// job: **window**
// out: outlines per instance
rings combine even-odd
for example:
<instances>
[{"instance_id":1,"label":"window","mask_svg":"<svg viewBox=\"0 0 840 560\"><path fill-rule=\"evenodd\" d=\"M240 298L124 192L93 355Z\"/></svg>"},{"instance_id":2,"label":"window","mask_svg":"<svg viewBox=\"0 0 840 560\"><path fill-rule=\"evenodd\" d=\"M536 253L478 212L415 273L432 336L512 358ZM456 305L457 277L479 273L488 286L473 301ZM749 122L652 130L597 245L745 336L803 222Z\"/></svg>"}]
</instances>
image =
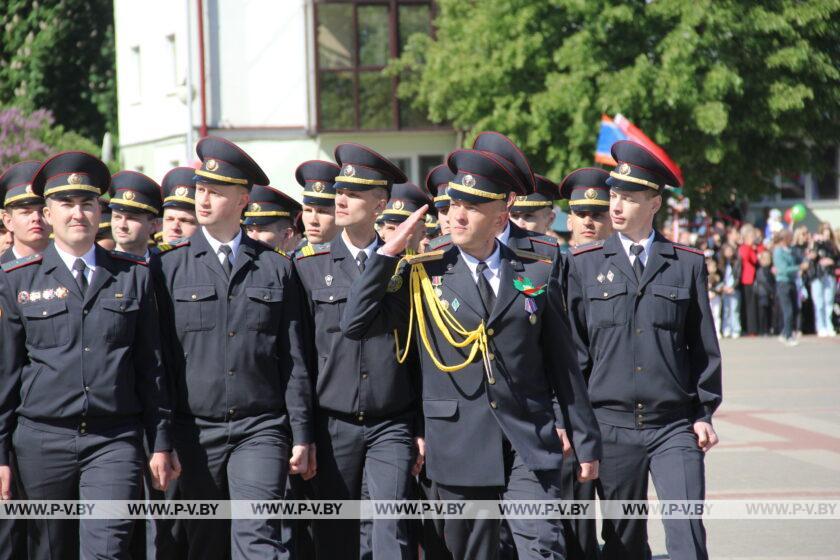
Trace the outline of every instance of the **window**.
<instances>
[{"instance_id":1,"label":"window","mask_svg":"<svg viewBox=\"0 0 840 560\"><path fill-rule=\"evenodd\" d=\"M782 175L780 178L779 190L780 198L783 200L791 200L804 199L806 190L807 176L804 174L798 174L796 175Z\"/></svg>"},{"instance_id":2,"label":"window","mask_svg":"<svg viewBox=\"0 0 840 560\"><path fill-rule=\"evenodd\" d=\"M176 39L174 34L166 35L166 60L164 64L165 69L164 84L169 86L170 90L176 88L178 84Z\"/></svg>"},{"instance_id":3,"label":"window","mask_svg":"<svg viewBox=\"0 0 840 560\"><path fill-rule=\"evenodd\" d=\"M362 130L391 130L403 128L427 128L433 126L424 115L397 99L396 92L399 80L382 74L389 60L400 55L410 36L416 33L431 33L433 16L430 0L320 0L316 5L318 121L321 131Z\"/></svg>"},{"instance_id":4,"label":"window","mask_svg":"<svg viewBox=\"0 0 840 560\"><path fill-rule=\"evenodd\" d=\"M419 164L419 171L418 184L424 184L426 178L429 172L435 167L445 162L445 155L435 155L433 156L421 155L418 160Z\"/></svg>"},{"instance_id":5,"label":"window","mask_svg":"<svg viewBox=\"0 0 840 560\"><path fill-rule=\"evenodd\" d=\"M832 200L836 201L838 198L838 147L830 147L823 152L823 160L825 167L822 173L813 174L813 183L812 200Z\"/></svg>"},{"instance_id":6,"label":"window","mask_svg":"<svg viewBox=\"0 0 840 560\"><path fill-rule=\"evenodd\" d=\"M141 65L140 46L139 45L131 47L130 52L129 90L134 102L140 102L142 95L142 78Z\"/></svg>"}]
</instances>

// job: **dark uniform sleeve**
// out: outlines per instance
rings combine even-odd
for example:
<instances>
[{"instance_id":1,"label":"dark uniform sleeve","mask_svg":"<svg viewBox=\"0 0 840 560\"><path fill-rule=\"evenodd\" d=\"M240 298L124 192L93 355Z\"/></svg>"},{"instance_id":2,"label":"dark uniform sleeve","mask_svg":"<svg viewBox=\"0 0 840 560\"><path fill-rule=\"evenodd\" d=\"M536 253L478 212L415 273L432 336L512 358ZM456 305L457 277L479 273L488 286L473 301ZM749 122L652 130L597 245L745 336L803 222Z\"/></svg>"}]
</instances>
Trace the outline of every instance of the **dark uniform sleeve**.
<instances>
[{"instance_id":1,"label":"dark uniform sleeve","mask_svg":"<svg viewBox=\"0 0 840 560\"><path fill-rule=\"evenodd\" d=\"M694 421L711 422L713 414L722 401L722 372L721 355L706 287L708 281L705 263L701 262L697 269L693 285L694 296L690 301L686 322L686 340L689 348L691 373L696 385L699 402L695 414Z\"/></svg>"},{"instance_id":2,"label":"dark uniform sleeve","mask_svg":"<svg viewBox=\"0 0 840 560\"><path fill-rule=\"evenodd\" d=\"M403 280L402 287L395 292L388 292L387 287L401 257L391 257L380 254L375 254L369 259L364 274L353 283L341 321L341 331L349 338L356 340L392 332L396 329L405 333L409 319L409 266L401 274Z\"/></svg>"},{"instance_id":3,"label":"dark uniform sleeve","mask_svg":"<svg viewBox=\"0 0 840 560\"><path fill-rule=\"evenodd\" d=\"M289 413L293 439L293 444L308 444L314 441L314 423L312 377L309 372L306 347L304 340L304 313L303 304L305 300L302 287L295 267L290 267L290 272L283 290L289 292L289 297L284 297L284 307L283 320L278 338L279 354L281 358L281 367L287 368L290 373L286 393L286 406Z\"/></svg>"},{"instance_id":4,"label":"dark uniform sleeve","mask_svg":"<svg viewBox=\"0 0 840 560\"><path fill-rule=\"evenodd\" d=\"M589 341L584 294L584 290L575 266L574 258L569 256L567 260L566 289L567 310L571 331L571 338L575 350L580 371L584 379L588 381L592 368L592 360L589 350Z\"/></svg>"},{"instance_id":5,"label":"dark uniform sleeve","mask_svg":"<svg viewBox=\"0 0 840 560\"><path fill-rule=\"evenodd\" d=\"M20 387L20 373L23 366L26 354L25 347L25 332L13 298L11 286L4 272L0 271L0 465L9 465L9 460L11 448L11 438L15 423L15 411L19 403Z\"/></svg>"},{"instance_id":6,"label":"dark uniform sleeve","mask_svg":"<svg viewBox=\"0 0 840 560\"><path fill-rule=\"evenodd\" d=\"M562 286L559 277L560 266L555 266L546 291L547 295L548 307L543 314L542 342L551 383L561 407L565 410L568 420L567 430L579 460L585 462L600 460L602 456L600 430L589 400L586 384L580 370L565 309ZM557 420L563 417L555 412Z\"/></svg>"},{"instance_id":7,"label":"dark uniform sleeve","mask_svg":"<svg viewBox=\"0 0 840 560\"><path fill-rule=\"evenodd\" d=\"M171 420L171 408L169 387L163 363L160 334L160 318L150 271L143 266L142 286L142 300L139 310L138 322L133 347L133 353L137 391L143 405L143 418L149 449L154 452L172 451L172 443L170 438Z\"/></svg>"}]
</instances>

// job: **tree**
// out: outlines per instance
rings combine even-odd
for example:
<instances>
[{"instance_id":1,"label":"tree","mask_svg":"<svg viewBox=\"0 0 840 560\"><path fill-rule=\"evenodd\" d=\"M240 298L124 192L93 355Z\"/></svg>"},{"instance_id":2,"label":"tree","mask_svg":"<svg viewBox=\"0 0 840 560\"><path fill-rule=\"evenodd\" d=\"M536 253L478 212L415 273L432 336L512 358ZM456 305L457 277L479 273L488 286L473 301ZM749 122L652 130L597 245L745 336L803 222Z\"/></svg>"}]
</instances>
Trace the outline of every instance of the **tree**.
<instances>
[{"instance_id":1,"label":"tree","mask_svg":"<svg viewBox=\"0 0 840 560\"><path fill-rule=\"evenodd\" d=\"M390 71L400 76L400 93L436 122L448 121L470 135L491 128L508 134L525 149L536 170L558 180L575 168L592 164L600 114L624 114L666 150L683 168L687 193L708 207L753 199L772 190L774 175L809 170L824 172L823 148L840 141L840 0L761 0L747 3L722 0L658 0L629 2L616 0L439 0L435 37L413 36L402 58L393 63Z\"/></svg>"},{"instance_id":2,"label":"tree","mask_svg":"<svg viewBox=\"0 0 840 560\"><path fill-rule=\"evenodd\" d=\"M0 103L17 105L29 112L41 107L50 110L59 124L99 143L107 130L116 133L117 116L116 110L115 63L113 25L113 0L7 0L0 5Z\"/></svg>"}]
</instances>

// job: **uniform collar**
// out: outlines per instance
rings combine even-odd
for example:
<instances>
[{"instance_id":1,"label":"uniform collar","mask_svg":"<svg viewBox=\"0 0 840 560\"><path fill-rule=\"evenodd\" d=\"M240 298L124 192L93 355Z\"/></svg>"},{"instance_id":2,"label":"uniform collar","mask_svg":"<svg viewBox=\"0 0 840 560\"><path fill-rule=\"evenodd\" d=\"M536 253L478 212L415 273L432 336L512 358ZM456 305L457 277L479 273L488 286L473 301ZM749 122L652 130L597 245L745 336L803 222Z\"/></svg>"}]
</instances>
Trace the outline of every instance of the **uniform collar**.
<instances>
[{"instance_id":1,"label":"uniform collar","mask_svg":"<svg viewBox=\"0 0 840 560\"><path fill-rule=\"evenodd\" d=\"M373 240L366 248L359 248L352 244L346 235L344 231L339 236L353 259L358 261L358 256L360 252L365 252L368 259L370 258L377 247L379 242L379 237L375 234Z\"/></svg>"},{"instance_id":2,"label":"uniform collar","mask_svg":"<svg viewBox=\"0 0 840 560\"><path fill-rule=\"evenodd\" d=\"M650 256L651 246L655 236L655 229L652 228L649 236L639 243L644 249L643 256L643 263ZM632 262L631 256L633 257L630 251L630 247L636 243L621 233L619 231L618 236L625 253Z\"/></svg>"},{"instance_id":3,"label":"uniform collar","mask_svg":"<svg viewBox=\"0 0 840 560\"><path fill-rule=\"evenodd\" d=\"M493 252L488 258L484 260L490 272L495 276L501 276L501 269L500 242L496 241ZM477 279L477 267L480 261L474 257L468 254L459 248L460 255L469 269L474 279Z\"/></svg>"},{"instance_id":4,"label":"uniform collar","mask_svg":"<svg viewBox=\"0 0 840 560\"><path fill-rule=\"evenodd\" d=\"M96 250L97 245L94 243L88 251L83 256L77 257L65 252L59 248L57 244L53 244L56 252L62 261L72 273L73 269L73 265L77 258L81 258L85 264L91 271L95 271L96 267Z\"/></svg>"},{"instance_id":5,"label":"uniform collar","mask_svg":"<svg viewBox=\"0 0 840 560\"><path fill-rule=\"evenodd\" d=\"M229 243L223 243L212 237L203 225L201 229L214 254L218 254L219 250L222 245L228 245L231 249L231 260L233 263L238 251L238 250L242 240L242 230L240 228L236 236Z\"/></svg>"},{"instance_id":6,"label":"uniform collar","mask_svg":"<svg viewBox=\"0 0 840 560\"><path fill-rule=\"evenodd\" d=\"M511 233L511 222L509 218L504 229L500 234L496 236L497 240L503 245L509 245L509 240Z\"/></svg>"}]
</instances>

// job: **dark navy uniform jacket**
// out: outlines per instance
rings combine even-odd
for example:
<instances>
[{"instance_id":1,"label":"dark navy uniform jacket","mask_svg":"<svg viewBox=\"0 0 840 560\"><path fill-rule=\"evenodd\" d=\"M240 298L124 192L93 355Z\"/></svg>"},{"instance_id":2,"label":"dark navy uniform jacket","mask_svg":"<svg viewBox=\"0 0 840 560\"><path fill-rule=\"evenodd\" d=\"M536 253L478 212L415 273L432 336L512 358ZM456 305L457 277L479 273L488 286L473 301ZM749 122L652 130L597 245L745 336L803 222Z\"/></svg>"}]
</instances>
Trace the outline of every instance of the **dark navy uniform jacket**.
<instances>
[{"instance_id":1,"label":"dark navy uniform jacket","mask_svg":"<svg viewBox=\"0 0 840 560\"><path fill-rule=\"evenodd\" d=\"M372 418L382 418L408 411L419 404L419 376L415 362L411 360L400 366L395 359L395 344L393 331L372 333L357 341L342 335L340 321L347 308L347 299L352 283L361 276L354 257L340 237L336 237L332 242L313 246L309 249L296 253L295 265L305 292L307 309L310 318L307 338L315 341L310 353L312 369L317 372L316 385L318 407L330 412Z\"/></svg>"},{"instance_id":2,"label":"dark navy uniform jacket","mask_svg":"<svg viewBox=\"0 0 840 560\"><path fill-rule=\"evenodd\" d=\"M442 484L470 486L501 486L505 484L503 449L505 437L531 470L557 470L562 464L562 444L554 428L563 421L555 404L557 400L568 410L571 425L566 425L581 461L601 459L600 433L589 403L570 338L568 322L563 312L557 264L536 254L527 258L500 244L501 276L496 303L487 323L494 380L490 382L480 357L458 372L446 373L436 367L416 332L412 343L419 349L422 371L425 436L427 445L426 466L429 478ZM399 259L378 255L370 259L364 275L352 288L341 326L346 335L355 338L407 328L409 281L407 266L401 288L392 293L386 290ZM438 259L423 263L430 277L440 276L441 300L447 300L455 318L469 331L477 328L485 315L476 282L456 246L449 246ZM462 363L468 354L447 342L426 311L429 338L438 356L448 365ZM515 277L529 278L534 286L545 285L545 291L528 304L527 297L513 286Z\"/></svg>"},{"instance_id":3,"label":"dark navy uniform jacket","mask_svg":"<svg viewBox=\"0 0 840 560\"><path fill-rule=\"evenodd\" d=\"M311 443L311 389L304 359L300 320L300 284L288 258L243 234L229 282L202 229L189 238L158 254L162 287L161 306L164 326L169 326L165 341L165 358L176 389L175 411L181 414L222 421L270 413L282 417L289 413L294 443Z\"/></svg>"},{"instance_id":4,"label":"dark navy uniform jacket","mask_svg":"<svg viewBox=\"0 0 840 560\"><path fill-rule=\"evenodd\" d=\"M149 440L149 448L159 452L171 449L169 434L170 408L161 356L158 317L149 269L133 256L96 248L96 266L83 299L72 275L52 244L42 253L4 264L5 274L0 274L0 361L0 464L7 464L16 415L40 422L80 421L125 424L142 420Z\"/></svg>"},{"instance_id":5,"label":"dark navy uniform jacket","mask_svg":"<svg viewBox=\"0 0 840 560\"><path fill-rule=\"evenodd\" d=\"M7 250L0 255L0 265L4 264L11 261L15 260L15 256L11 247L10 246Z\"/></svg>"},{"instance_id":6,"label":"dark navy uniform jacket","mask_svg":"<svg viewBox=\"0 0 840 560\"><path fill-rule=\"evenodd\" d=\"M707 294L707 274L703 254L694 249L672 243L657 232L652 243L641 282L637 282L632 266L616 232L606 240L576 248L569 259L568 290L569 312L581 370L588 379L589 395L599 421L611 425L626 427L656 427L677 419L703 420L708 422L721 401L721 357Z\"/></svg>"}]
</instances>

